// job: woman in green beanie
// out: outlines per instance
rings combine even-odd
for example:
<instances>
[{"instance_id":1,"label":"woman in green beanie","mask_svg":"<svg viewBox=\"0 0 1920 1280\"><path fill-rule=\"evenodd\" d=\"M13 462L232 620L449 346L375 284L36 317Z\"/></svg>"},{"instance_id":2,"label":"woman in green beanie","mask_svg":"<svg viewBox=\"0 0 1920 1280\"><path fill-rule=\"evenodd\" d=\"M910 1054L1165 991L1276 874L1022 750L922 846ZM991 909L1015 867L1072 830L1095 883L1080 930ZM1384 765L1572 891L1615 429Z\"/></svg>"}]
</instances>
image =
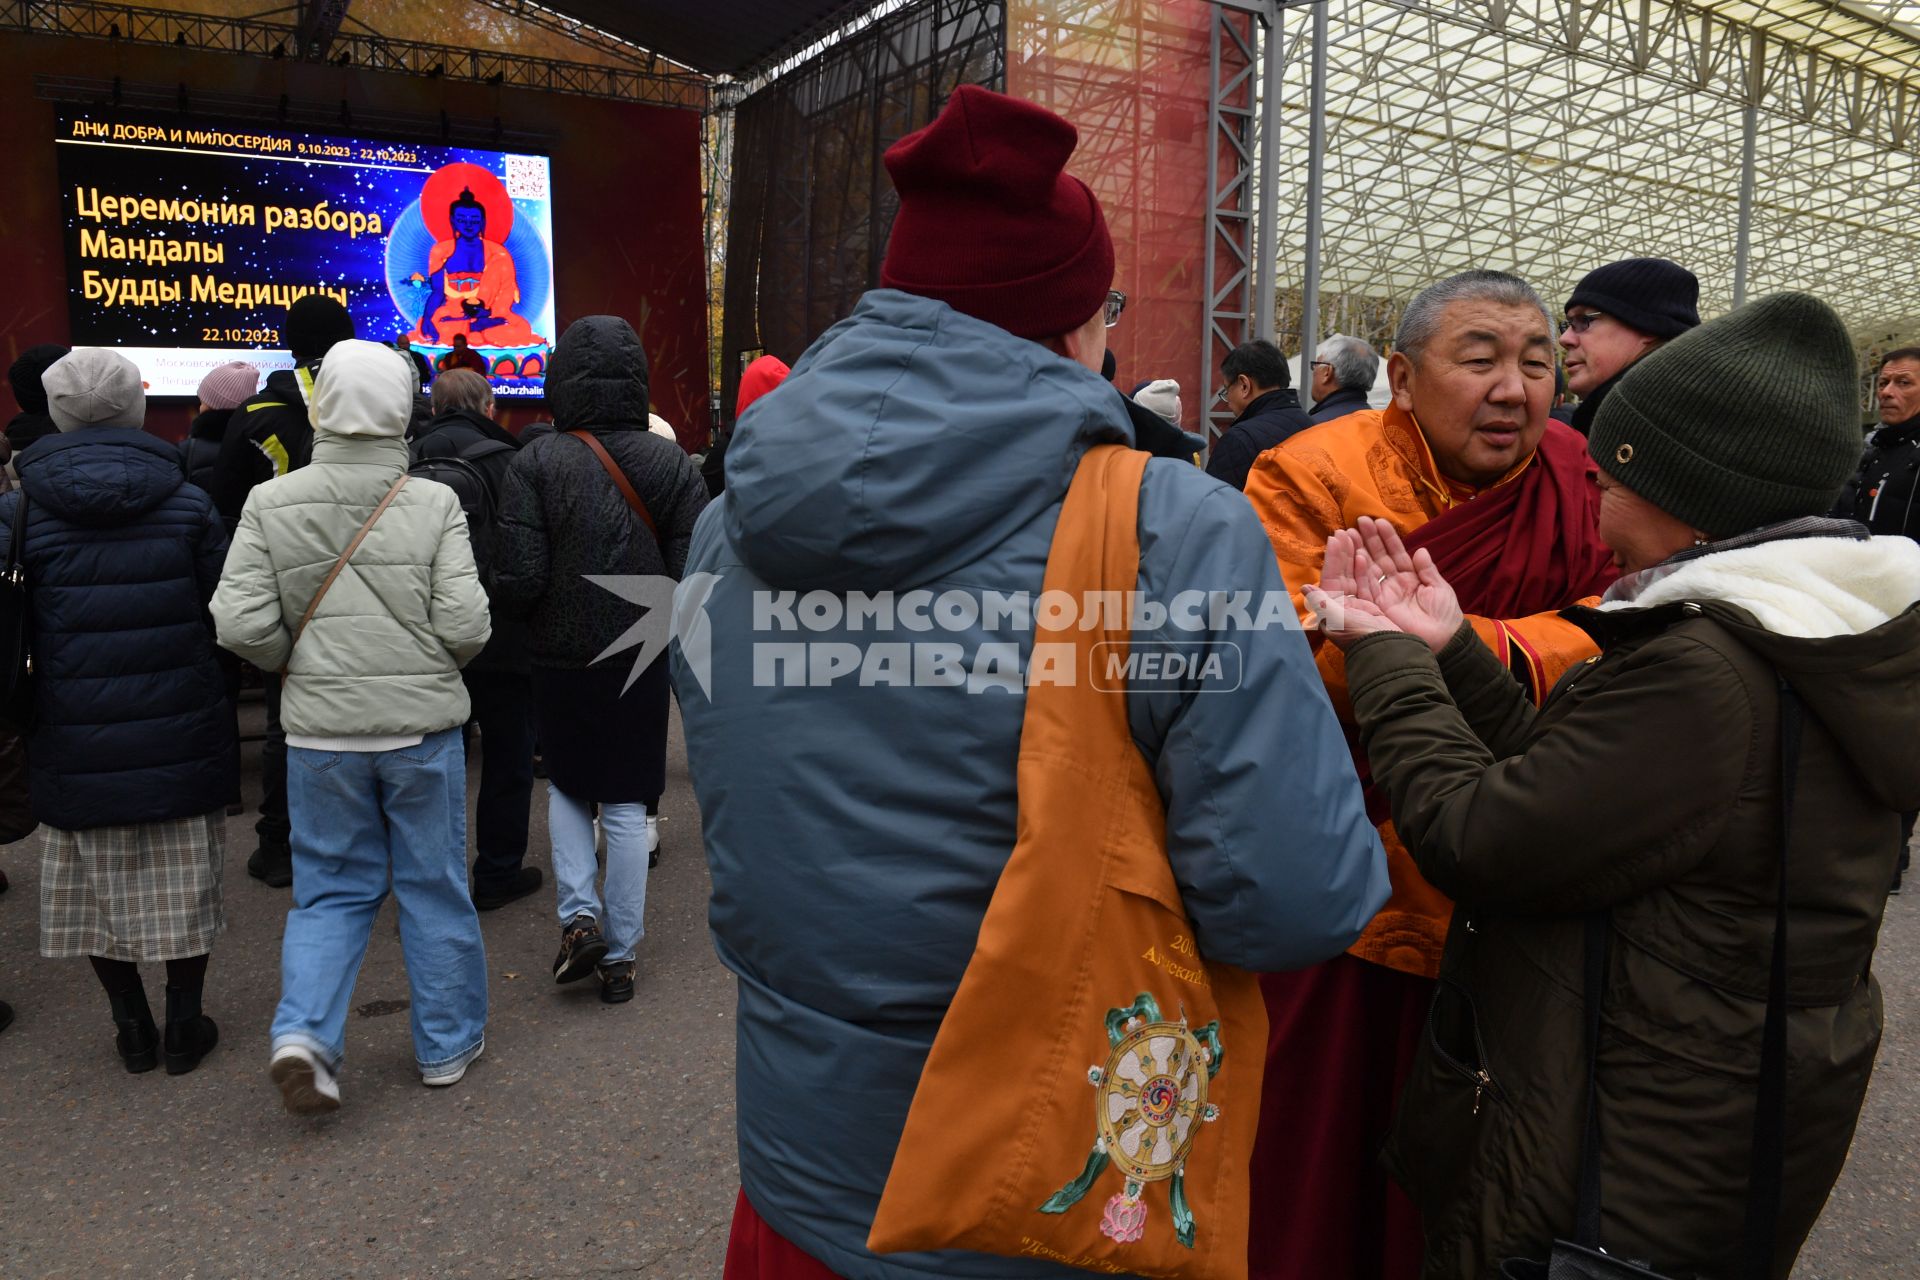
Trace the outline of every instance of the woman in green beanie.
<instances>
[{"instance_id":1,"label":"woman in green beanie","mask_svg":"<svg viewBox=\"0 0 1920 1280\"><path fill-rule=\"evenodd\" d=\"M1537 709L1462 622L1451 591L1423 552L1411 557L1380 521L1334 535L1314 609L1342 649L1367 756L1424 876L1459 902L1420 1058L1403 1099L1386 1160L1425 1216L1427 1278L1543 1274L1547 1254L1605 1248L1590 1276L1631 1258L1671 1277L1784 1278L1843 1166L1883 1024L1879 989L1868 969L1899 848L1900 812L1920 807L1920 546L1825 517L1858 457L1854 347L1837 315L1807 294L1775 294L1677 337L1622 378L1595 421L1589 448L1603 470L1600 532L1624 574L1598 607L1567 612L1603 649Z\"/></svg>"}]
</instances>

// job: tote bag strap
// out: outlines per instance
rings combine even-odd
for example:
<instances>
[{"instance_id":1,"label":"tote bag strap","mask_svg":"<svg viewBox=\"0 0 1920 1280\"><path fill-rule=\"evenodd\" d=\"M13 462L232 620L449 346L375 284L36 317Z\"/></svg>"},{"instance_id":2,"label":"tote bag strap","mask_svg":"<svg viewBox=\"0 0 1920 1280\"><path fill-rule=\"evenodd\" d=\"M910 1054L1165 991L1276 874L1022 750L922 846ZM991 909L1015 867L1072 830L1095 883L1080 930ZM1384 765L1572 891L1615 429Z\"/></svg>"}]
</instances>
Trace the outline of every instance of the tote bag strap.
<instances>
[{"instance_id":1,"label":"tote bag strap","mask_svg":"<svg viewBox=\"0 0 1920 1280\"><path fill-rule=\"evenodd\" d=\"M374 509L330 569L297 625L289 648L287 661L280 669L281 678L286 677L293 652L329 590L381 516L408 481L409 476L403 472Z\"/></svg>"},{"instance_id":2,"label":"tote bag strap","mask_svg":"<svg viewBox=\"0 0 1920 1280\"><path fill-rule=\"evenodd\" d=\"M1753 1280L1768 1280L1772 1273L1783 1178L1787 1042L1788 861L1803 724L1802 703L1789 681L1779 679L1779 721L1780 848L1777 863L1776 904L1768 994L1754 1116L1748 1192L1743 1230L1743 1274ZM1597 1064L1611 932L1609 912L1590 913L1585 922L1584 1000L1587 1062L1585 1120L1580 1152L1574 1242L1588 1249L1601 1249L1600 1134Z\"/></svg>"},{"instance_id":3,"label":"tote bag strap","mask_svg":"<svg viewBox=\"0 0 1920 1280\"><path fill-rule=\"evenodd\" d=\"M628 478L600 441L590 432L583 430L572 430L563 434L579 439L589 446L605 469L628 506L639 516L649 530L657 544L661 541L657 524Z\"/></svg>"}]
</instances>

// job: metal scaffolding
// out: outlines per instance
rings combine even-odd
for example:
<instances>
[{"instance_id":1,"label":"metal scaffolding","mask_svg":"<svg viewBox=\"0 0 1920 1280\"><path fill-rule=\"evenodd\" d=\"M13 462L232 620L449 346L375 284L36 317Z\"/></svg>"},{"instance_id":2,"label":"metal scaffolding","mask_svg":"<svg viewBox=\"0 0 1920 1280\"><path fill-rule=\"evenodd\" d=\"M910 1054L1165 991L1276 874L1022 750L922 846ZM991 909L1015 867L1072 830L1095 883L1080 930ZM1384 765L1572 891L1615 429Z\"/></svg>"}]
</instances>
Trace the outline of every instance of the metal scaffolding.
<instances>
[{"instance_id":1,"label":"metal scaffolding","mask_svg":"<svg viewBox=\"0 0 1920 1280\"><path fill-rule=\"evenodd\" d=\"M1327 39L1282 67L1283 152L1307 156L1316 133L1313 62L1325 55L1325 190L1316 200L1312 183L1282 186L1260 211L1281 245L1279 293L1289 311L1364 310L1382 325L1418 287L1450 272L1481 266L1517 271L1557 304L1586 270L1618 257L1651 253L1678 260L1699 275L1707 314L1771 289L1806 288L1836 305L1865 346L1920 329L1913 265L1920 257L1920 108L1920 4L1863 0L1325 0ZM1319 266L1319 290L1310 289L1308 262Z\"/></svg>"},{"instance_id":2,"label":"metal scaffolding","mask_svg":"<svg viewBox=\"0 0 1920 1280\"><path fill-rule=\"evenodd\" d=\"M1255 80L1260 66L1259 49L1265 24L1262 16L1233 5L1217 4L1214 9L1211 33L1207 175L1208 205L1203 284L1206 307L1206 340L1202 343L1199 381L1208 449L1233 418L1219 402L1223 386L1220 364L1228 352L1253 336L1256 301L1256 251L1254 160ZM1270 222L1265 236L1273 237Z\"/></svg>"}]
</instances>

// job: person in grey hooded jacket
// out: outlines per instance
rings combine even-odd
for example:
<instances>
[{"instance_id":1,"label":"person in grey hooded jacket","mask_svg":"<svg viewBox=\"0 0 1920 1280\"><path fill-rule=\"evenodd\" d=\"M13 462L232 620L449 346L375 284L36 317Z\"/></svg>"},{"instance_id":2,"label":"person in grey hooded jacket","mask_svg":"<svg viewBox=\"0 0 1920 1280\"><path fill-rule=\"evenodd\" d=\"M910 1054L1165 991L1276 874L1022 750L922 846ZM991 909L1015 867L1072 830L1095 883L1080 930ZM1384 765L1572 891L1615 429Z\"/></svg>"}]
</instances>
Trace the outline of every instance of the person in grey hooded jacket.
<instances>
[{"instance_id":1,"label":"person in grey hooded jacket","mask_svg":"<svg viewBox=\"0 0 1920 1280\"><path fill-rule=\"evenodd\" d=\"M960 605L993 593L1039 598L1052 534L1077 463L1092 445L1134 442L1119 396L1099 377L1114 260L1092 192L1062 172L1076 135L1069 124L1033 105L963 86L935 125L900 142L886 157L902 197L881 283L802 357L779 393L779 413L746 416L728 453L728 488L698 523L679 600L674 670L712 874L711 924L721 958L738 977L737 1119L743 1196L736 1210L729 1280L807 1274L805 1258L848 1280L1078 1276L1052 1263L952 1253L875 1256L865 1243L925 1059L967 965L994 886L1017 840L1016 769L1033 632ZM1128 723L1166 803L1167 854L1205 959L1258 970L1302 966L1343 951L1387 897L1386 865L1304 637L1286 626L1236 631L1171 615L1135 638L1240 652L1241 682L1233 693L1163 685L1128 690ZM1185 591L1237 593L1250 609L1285 589L1263 531L1241 494L1182 461L1149 459L1139 497L1140 596L1164 604ZM770 661L777 643L810 642L819 656L886 640L937 641L955 650L961 678L891 684ZM888 635L829 603L891 590L957 601L939 630Z\"/></svg>"}]
</instances>

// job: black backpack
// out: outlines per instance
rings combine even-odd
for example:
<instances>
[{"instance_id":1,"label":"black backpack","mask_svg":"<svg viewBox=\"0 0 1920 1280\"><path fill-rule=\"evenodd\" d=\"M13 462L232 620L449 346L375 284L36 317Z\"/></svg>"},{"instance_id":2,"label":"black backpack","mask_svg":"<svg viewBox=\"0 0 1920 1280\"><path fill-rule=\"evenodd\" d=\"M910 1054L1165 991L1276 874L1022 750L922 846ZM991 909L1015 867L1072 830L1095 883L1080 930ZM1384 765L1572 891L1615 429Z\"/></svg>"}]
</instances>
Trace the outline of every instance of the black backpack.
<instances>
[{"instance_id":1,"label":"black backpack","mask_svg":"<svg viewBox=\"0 0 1920 1280\"><path fill-rule=\"evenodd\" d=\"M439 445L436 437L430 436L415 446L416 456L408 471L408 475L445 484L455 492L465 513L476 563L483 586L491 589L493 551L499 495L495 492L481 461L494 455L514 452L514 446L497 440L481 440L456 451L449 445Z\"/></svg>"}]
</instances>

